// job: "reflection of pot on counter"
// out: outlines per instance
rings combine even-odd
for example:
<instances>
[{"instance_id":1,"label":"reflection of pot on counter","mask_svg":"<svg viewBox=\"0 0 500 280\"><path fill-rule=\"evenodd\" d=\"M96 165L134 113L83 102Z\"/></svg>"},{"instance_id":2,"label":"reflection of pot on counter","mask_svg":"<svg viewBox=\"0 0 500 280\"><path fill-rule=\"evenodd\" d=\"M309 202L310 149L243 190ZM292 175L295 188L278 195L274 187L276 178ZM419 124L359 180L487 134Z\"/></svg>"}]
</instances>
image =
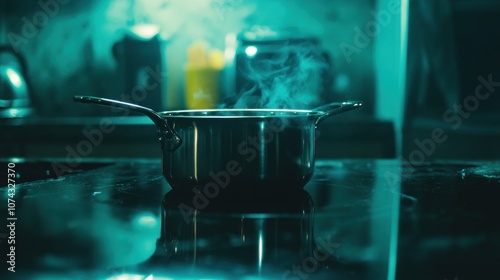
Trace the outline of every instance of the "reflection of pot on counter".
<instances>
[{"instance_id":1,"label":"reflection of pot on counter","mask_svg":"<svg viewBox=\"0 0 500 280\"><path fill-rule=\"evenodd\" d=\"M211 109L216 107L219 99L219 87L220 73L223 67L224 60L222 52L215 50L208 52L203 43L197 42L188 49L188 62L185 69L186 81L185 87L186 101L186 107L189 109Z\"/></svg>"},{"instance_id":2,"label":"reflection of pot on counter","mask_svg":"<svg viewBox=\"0 0 500 280\"><path fill-rule=\"evenodd\" d=\"M222 193L214 199L201 202L199 195L172 190L165 195L162 204L162 222L160 238L158 239L155 256L150 261L158 261L157 265L166 266L173 264L180 265L184 264L191 265L193 270L209 267L213 269L222 268L229 270L237 268L247 273L264 272L270 273L276 268L279 276L293 264L299 263L313 254L314 245L313 226L314 204L308 193L302 190L288 192L286 197L279 193L270 193L264 196L258 193L243 195L229 195ZM232 265L227 267L229 261Z\"/></svg>"}]
</instances>

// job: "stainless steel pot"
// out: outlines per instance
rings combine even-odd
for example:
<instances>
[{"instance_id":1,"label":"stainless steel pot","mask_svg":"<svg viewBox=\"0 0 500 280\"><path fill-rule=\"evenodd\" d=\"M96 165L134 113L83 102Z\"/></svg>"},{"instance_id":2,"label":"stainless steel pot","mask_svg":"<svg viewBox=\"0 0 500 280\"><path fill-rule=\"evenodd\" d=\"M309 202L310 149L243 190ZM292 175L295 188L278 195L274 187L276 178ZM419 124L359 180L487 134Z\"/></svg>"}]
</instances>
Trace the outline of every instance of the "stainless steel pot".
<instances>
[{"instance_id":1,"label":"stainless steel pot","mask_svg":"<svg viewBox=\"0 0 500 280\"><path fill-rule=\"evenodd\" d=\"M186 110L182 111L156 112L148 108L124 102L96 97L84 96L74 96L74 102L91 103L131 110L145 114L156 124L163 153L163 174L172 188L182 188L189 190L201 191L209 198L217 196L221 191L276 191L303 188L313 175L314 169L315 128L323 120L330 116L360 107L362 102L351 102L333 103L311 110L257 109Z\"/></svg>"}]
</instances>

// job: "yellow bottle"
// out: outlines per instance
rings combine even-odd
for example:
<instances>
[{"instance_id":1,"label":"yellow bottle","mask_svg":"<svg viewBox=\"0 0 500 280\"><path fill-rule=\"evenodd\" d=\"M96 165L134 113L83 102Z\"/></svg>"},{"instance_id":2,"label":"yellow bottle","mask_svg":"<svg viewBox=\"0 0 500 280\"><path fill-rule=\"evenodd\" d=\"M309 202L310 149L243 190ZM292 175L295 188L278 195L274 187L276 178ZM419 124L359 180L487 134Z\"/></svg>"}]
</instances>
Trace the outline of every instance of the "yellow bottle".
<instances>
[{"instance_id":1,"label":"yellow bottle","mask_svg":"<svg viewBox=\"0 0 500 280\"><path fill-rule=\"evenodd\" d=\"M223 67L223 56L222 52L216 50L211 52L208 54L202 42L197 42L188 48L188 62L185 71L185 81L186 107L189 109L215 109L219 100L219 93L220 73Z\"/></svg>"}]
</instances>

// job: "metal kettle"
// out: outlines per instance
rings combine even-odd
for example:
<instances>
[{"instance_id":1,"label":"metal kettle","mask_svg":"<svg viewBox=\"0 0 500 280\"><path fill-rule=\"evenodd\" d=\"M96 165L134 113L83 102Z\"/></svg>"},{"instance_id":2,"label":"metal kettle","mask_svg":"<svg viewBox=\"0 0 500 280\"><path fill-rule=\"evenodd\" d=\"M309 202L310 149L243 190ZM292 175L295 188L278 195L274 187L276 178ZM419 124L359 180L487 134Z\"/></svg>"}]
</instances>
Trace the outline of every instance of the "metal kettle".
<instances>
[{"instance_id":1,"label":"metal kettle","mask_svg":"<svg viewBox=\"0 0 500 280\"><path fill-rule=\"evenodd\" d=\"M10 46L4 45L0 47L0 118L8 118L25 117L33 113L30 95L29 85L26 78L27 71L26 62L23 57Z\"/></svg>"}]
</instances>

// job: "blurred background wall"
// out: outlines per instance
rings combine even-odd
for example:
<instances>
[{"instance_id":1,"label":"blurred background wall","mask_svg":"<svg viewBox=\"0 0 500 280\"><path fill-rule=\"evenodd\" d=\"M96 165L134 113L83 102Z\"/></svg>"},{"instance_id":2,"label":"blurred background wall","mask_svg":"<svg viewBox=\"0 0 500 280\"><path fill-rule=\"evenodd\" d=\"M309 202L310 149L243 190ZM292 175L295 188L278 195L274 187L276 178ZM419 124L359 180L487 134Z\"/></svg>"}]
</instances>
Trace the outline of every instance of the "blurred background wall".
<instances>
[{"instance_id":1,"label":"blurred background wall","mask_svg":"<svg viewBox=\"0 0 500 280\"><path fill-rule=\"evenodd\" d=\"M189 45L198 40L204 40L213 48L224 49L225 35L231 32L237 33L254 25L267 25L276 28L297 27L304 33L319 37L324 47L331 55L336 75L336 87L339 98L362 99L367 106L364 110L369 113L374 110L373 100L374 92L373 51L374 44L372 40L354 53L350 53L340 47L344 42L353 46L357 27L362 29L372 19L376 1L370 0L345 1L339 0L286 1L240 0L151 0L110 0L96 1L68 0L64 1L48 0L24 0L20 1L3 1L3 28L2 43L13 43L27 59L29 77L32 82L35 95L44 115L84 115L94 109L73 104L70 98L76 94L87 94L118 98L123 90L123 79L117 70L118 64L112 53L113 45L121 39L126 29L135 24L152 23L159 25L164 39L164 62L167 78L164 91L167 95L159 109L175 109L184 107L183 84L184 77L183 68L186 62L186 51ZM15 38L14 33L23 38Z\"/></svg>"}]
</instances>

